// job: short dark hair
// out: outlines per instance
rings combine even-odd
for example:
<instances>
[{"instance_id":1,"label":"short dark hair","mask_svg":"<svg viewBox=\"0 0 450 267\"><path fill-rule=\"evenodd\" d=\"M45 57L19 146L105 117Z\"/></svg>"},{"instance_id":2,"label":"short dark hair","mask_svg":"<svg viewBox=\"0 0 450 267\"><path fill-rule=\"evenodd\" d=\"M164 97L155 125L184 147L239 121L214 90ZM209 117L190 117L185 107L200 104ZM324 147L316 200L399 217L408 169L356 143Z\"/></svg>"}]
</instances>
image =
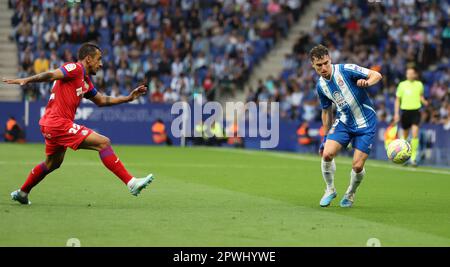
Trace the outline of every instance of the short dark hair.
<instances>
[{"instance_id":1,"label":"short dark hair","mask_svg":"<svg viewBox=\"0 0 450 267\"><path fill-rule=\"evenodd\" d=\"M415 63L409 63L411 64L407 64L406 70L410 70L410 69L414 71L417 76L415 77L419 79L420 79L421 74L418 68Z\"/></svg>"},{"instance_id":2,"label":"short dark hair","mask_svg":"<svg viewBox=\"0 0 450 267\"><path fill-rule=\"evenodd\" d=\"M419 73L418 69L414 63L410 64L412 63L408 64L407 65L406 70L410 70L409 69L413 70L417 73Z\"/></svg>"},{"instance_id":3,"label":"short dark hair","mask_svg":"<svg viewBox=\"0 0 450 267\"><path fill-rule=\"evenodd\" d=\"M97 50L100 50L98 51L102 52L100 48L95 44L91 43L86 43L82 44L78 51L78 60L82 60L88 56L95 56Z\"/></svg>"},{"instance_id":4,"label":"short dark hair","mask_svg":"<svg viewBox=\"0 0 450 267\"><path fill-rule=\"evenodd\" d=\"M325 56L329 55L329 51L328 50L324 45L320 44L311 49L309 55L312 62L314 58L319 59L321 59Z\"/></svg>"}]
</instances>

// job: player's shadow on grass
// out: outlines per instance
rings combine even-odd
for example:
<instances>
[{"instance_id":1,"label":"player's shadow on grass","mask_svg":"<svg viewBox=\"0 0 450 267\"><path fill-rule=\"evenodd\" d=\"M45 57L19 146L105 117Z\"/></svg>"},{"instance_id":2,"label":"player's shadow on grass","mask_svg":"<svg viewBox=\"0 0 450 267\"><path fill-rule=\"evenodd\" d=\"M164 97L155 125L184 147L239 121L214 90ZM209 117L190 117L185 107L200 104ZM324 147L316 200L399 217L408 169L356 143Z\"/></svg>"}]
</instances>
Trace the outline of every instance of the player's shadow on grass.
<instances>
[{"instance_id":1,"label":"player's shadow on grass","mask_svg":"<svg viewBox=\"0 0 450 267\"><path fill-rule=\"evenodd\" d=\"M143 205L123 204L118 204L96 203L85 203L81 204L73 203L44 203L46 202L33 203L30 205L22 205L18 203L11 201L12 202L4 201L0 201L0 215L5 209L26 208L32 208L36 209L43 208L66 208L83 209L87 210L91 209L114 210L148 210L148 206Z\"/></svg>"},{"instance_id":2,"label":"player's shadow on grass","mask_svg":"<svg viewBox=\"0 0 450 267\"><path fill-rule=\"evenodd\" d=\"M6 201L0 201L0 214L3 208L32 208L34 207L38 208L45 207L43 208L53 207L76 208L95 209L93 208L108 209L129 209L131 208L135 210L138 209L146 209L146 207L137 205L129 204L120 204L114 205L110 204L88 203L83 204L75 203L47 203L43 202L37 203L33 203L30 205L22 205L18 203L11 201L12 202Z\"/></svg>"}]
</instances>

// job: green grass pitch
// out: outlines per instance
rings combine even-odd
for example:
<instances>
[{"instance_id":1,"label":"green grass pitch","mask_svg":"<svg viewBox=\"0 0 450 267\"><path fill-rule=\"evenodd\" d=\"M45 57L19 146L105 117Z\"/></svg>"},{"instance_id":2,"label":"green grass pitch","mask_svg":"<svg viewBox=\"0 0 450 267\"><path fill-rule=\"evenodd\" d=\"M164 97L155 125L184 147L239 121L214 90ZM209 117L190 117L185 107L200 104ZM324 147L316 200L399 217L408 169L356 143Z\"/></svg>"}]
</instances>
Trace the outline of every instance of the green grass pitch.
<instances>
[{"instance_id":1,"label":"green grass pitch","mask_svg":"<svg viewBox=\"0 0 450 267\"><path fill-rule=\"evenodd\" d=\"M10 200L10 192L20 187L31 168L43 160L43 144L0 144L0 246L65 246L68 238L78 238L83 246L365 246L369 238L378 238L383 246L450 246L450 169L420 168L416 169L400 167L391 163L369 160L365 179L359 189L354 207L350 209L339 208L339 201L348 185L351 159L338 157L336 182L338 197L329 208L320 208L318 204L324 190L319 157L289 153L253 151L233 149L121 146L113 147L132 175L143 176L152 171L157 179L138 197L133 197L122 183L103 166L96 151L67 151L65 161L60 169L51 174L33 190L30 196L32 206L22 206Z\"/></svg>"}]
</instances>

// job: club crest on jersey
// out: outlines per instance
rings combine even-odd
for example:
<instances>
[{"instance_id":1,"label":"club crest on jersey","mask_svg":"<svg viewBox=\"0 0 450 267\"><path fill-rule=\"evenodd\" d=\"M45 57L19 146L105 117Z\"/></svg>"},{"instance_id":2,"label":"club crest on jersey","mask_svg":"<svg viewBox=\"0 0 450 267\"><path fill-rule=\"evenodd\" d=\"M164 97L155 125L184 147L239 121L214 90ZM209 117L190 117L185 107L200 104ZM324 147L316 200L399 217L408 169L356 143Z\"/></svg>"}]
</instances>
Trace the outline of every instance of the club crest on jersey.
<instances>
[{"instance_id":1,"label":"club crest on jersey","mask_svg":"<svg viewBox=\"0 0 450 267\"><path fill-rule=\"evenodd\" d=\"M340 79L339 77L338 81L338 85L341 87L343 87L344 86L344 82L341 77Z\"/></svg>"},{"instance_id":2,"label":"club crest on jersey","mask_svg":"<svg viewBox=\"0 0 450 267\"><path fill-rule=\"evenodd\" d=\"M336 103L340 108L344 106L346 103L346 102L341 92L337 91L336 90L333 94L333 97Z\"/></svg>"}]
</instances>

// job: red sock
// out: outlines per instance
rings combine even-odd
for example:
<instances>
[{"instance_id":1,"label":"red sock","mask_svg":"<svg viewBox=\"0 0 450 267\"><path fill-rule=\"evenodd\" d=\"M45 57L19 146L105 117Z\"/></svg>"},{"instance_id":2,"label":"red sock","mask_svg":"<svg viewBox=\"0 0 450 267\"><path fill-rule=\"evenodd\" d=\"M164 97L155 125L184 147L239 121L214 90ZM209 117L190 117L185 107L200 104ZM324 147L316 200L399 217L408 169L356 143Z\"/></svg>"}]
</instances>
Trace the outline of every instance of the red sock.
<instances>
[{"instance_id":1,"label":"red sock","mask_svg":"<svg viewBox=\"0 0 450 267\"><path fill-rule=\"evenodd\" d=\"M49 173L46 164L43 162L33 168L29 175L27 179L21 188L21 191L28 193L29 193L34 186L35 186Z\"/></svg>"},{"instance_id":2,"label":"red sock","mask_svg":"<svg viewBox=\"0 0 450 267\"><path fill-rule=\"evenodd\" d=\"M126 184L133 178L128 172L125 168L121 161L119 159L115 154L111 146L109 146L99 152L100 157L104 165L118 177Z\"/></svg>"}]
</instances>

